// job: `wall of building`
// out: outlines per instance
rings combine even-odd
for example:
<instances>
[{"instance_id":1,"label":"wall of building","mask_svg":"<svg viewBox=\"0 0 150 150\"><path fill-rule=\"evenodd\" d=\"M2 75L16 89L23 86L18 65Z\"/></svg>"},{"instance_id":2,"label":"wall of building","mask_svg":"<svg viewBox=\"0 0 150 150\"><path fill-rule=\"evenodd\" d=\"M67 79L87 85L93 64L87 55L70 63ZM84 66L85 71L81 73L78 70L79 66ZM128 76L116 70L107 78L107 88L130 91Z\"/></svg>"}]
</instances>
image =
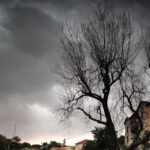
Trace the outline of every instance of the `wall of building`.
<instances>
[{"instance_id":1,"label":"wall of building","mask_svg":"<svg viewBox=\"0 0 150 150\"><path fill-rule=\"evenodd\" d=\"M150 104L149 106L143 105L139 108L139 115L142 117L144 128L143 132L141 133L141 137L145 131L145 130L150 131ZM132 119L133 119L134 121L135 119L134 117L131 119L128 119L125 123L125 145L128 146L133 142L133 138L134 136L131 131Z\"/></svg>"},{"instance_id":2,"label":"wall of building","mask_svg":"<svg viewBox=\"0 0 150 150\"><path fill-rule=\"evenodd\" d=\"M145 121L146 121L146 126L145 124L144 130L146 130L150 131L150 106L148 107L144 107L143 110L146 114L147 116L145 117L147 117Z\"/></svg>"},{"instance_id":3,"label":"wall of building","mask_svg":"<svg viewBox=\"0 0 150 150\"><path fill-rule=\"evenodd\" d=\"M127 121L125 127L125 145L128 146L133 142L132 138L133 136L131 132L131 128L130 121Z\"/></svg>"},{"instance_id":4,"label":"wall of building","mask_svg":"<svg viewBox=\"0 0 150 150\"><path fill-rule=\"evenodd\" d=\"M83 146L83 144L78 144L75 146L75 150L82 150Z\"/></svg>"}]
</instances>

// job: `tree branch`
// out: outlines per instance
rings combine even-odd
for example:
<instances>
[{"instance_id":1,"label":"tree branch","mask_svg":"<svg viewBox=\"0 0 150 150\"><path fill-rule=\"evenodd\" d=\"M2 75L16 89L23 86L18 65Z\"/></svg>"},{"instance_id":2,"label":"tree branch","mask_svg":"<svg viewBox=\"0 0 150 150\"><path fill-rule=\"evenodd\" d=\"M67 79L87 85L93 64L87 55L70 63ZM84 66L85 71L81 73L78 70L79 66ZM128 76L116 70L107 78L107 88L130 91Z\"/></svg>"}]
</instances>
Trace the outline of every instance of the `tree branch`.
<instances>
[{"instance_id":1,"label":"tree branch","mask_svg":"<svg viewBox=\"0 0 150 150\"><path fill-rule=\"evenodd\" d=\"M106 122L93 118L90 114L91 113L87 113L84 109L78 107L77 109L83 112L87 117L93 121L94 121L101 124L106 125Z\"/></svg>"}]
</instances>

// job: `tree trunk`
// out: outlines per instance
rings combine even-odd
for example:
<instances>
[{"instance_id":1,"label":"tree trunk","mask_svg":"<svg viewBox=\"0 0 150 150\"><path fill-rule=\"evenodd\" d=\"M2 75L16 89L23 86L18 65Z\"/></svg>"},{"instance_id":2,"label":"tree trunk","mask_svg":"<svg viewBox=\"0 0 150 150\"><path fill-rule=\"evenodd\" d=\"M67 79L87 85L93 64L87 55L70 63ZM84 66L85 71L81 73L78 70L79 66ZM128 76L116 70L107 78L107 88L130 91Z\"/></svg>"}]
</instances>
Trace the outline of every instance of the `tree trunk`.
<instances>
[{"instance_id":1,"label":"tree trunk","mask_svg":"<svg viewBox=\"0 0 150 150\"><path fill-rule=\"evenodd\" d=\"M116 133L114 125L109 111L107 103L104 103L103 106L107 122L106 125L110 138L110 140L108 144L110 149L113 150L120 150L118 142Z\"/></svg>"}]
</instances>

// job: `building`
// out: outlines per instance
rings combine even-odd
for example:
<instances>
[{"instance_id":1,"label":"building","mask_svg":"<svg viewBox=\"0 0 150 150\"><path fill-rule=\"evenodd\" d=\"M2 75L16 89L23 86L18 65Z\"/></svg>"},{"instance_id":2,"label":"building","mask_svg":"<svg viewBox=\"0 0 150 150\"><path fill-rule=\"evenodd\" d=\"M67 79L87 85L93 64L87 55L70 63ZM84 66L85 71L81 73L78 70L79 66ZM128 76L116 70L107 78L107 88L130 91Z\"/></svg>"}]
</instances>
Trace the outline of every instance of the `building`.
<instances>
[{"instance_id":1,"label":"building","mask_svg":"<svg viewBox=\"0 0 150 150\"><path fill-rule=\"evenodd\" d=\"M66 146L64 147L54 147L50 149L52 150L75 150L75 147L73 146Z\"/></svg>"},{"instance_id":2,"label":"building","mask_svg":"<svg viewBox=\"0 0 150 150\"><path fill-rule=\"evenodd\" d=\"M75 144L75 146L71 146L59 147L54 147L50 149L53 150L83 150L83 147L91 140L84 139L86 140L83 140Z\"/></svg>"},{"instance_id":3,"label":"building","mask_svg":"<svg viewBox=\"0 0 150 150\"><path fill-rule=\"evenodd\" d=\"M132 143L134 138L136 134L138 129L139 129L139 119L138 121L137 116L135 113L130 117L125 119L124 126L125 124L125 145L128 146ZM141 101L137 109L137 111L139 115L140 116L143 123L143 131L149 131L150 131L150 102L142 101ZM143 135L141 134L145 132L143 132L140 134Z\"/></svg>"},{"instance_id":4,"label":"building","mask_svg":"<svg viewBox=\"0 0 150 150\"><path fill-rule=\"evenodd\" d=\"M75 148L75 150L83 150L83 147L91 140L84 139L86 140L79 141L81 142L76 143Z\"/></svg>"}]
</instances>

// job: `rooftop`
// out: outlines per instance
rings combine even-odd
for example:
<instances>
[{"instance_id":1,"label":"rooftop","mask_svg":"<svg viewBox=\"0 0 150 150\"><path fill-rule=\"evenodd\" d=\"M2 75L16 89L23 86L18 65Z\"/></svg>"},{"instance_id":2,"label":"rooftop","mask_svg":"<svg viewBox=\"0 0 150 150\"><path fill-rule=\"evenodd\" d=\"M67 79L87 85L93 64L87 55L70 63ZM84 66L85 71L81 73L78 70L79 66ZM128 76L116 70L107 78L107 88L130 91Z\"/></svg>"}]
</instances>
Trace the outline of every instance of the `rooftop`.
<instances>
[{"instance_id":1,"label":"rooftop","mask_svg":"<svg viewBox=\"0 0 150 150\"><path fill-rule=\"evenodd\" d=\"M80 141L77 143L76 144L76 145L80 144L84 144L90 141L90 140L85 139L85 140Z\"/></svg>"},{"instance_id":2,"label":"rooftop","mask_svg":"<svg viewBox=\"0 0 150 150\"><path fill-rule=\"evenodd\" d=\"M150 104L150 102L146 101L141 101L138 106L137 110L136 111L140 110L139 109L142 105L149 106ZM130 117L126 117L125 121L124 122L125 125L126 121L132 119L135 115L135 113L133 113Z\"/></svg>"}]
</instances>

